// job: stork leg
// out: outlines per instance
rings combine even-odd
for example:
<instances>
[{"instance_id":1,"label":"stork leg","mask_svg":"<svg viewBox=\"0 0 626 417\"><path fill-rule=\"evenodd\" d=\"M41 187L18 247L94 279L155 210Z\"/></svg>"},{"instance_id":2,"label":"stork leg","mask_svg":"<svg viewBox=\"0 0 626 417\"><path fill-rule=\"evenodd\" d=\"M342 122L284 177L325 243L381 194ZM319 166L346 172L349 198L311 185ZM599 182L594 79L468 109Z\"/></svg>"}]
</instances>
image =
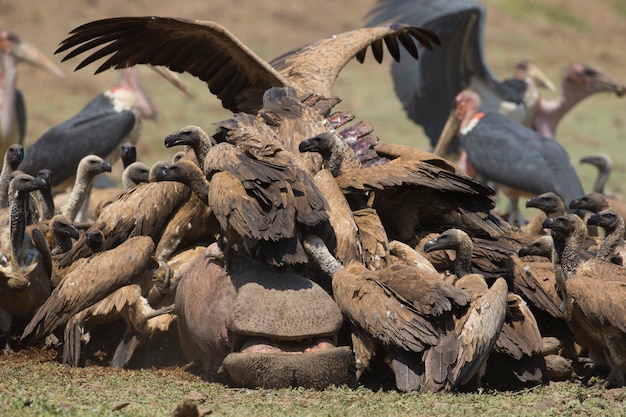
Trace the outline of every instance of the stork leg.
<instances>
[{"instance_id":1,"label":"stork leg","mask_svg":"<svg viewBox=\"0 0 626 417\"><path fill-rule=\"evenodd\" d=\"M512 224L519 226L522 226L526 224L526 222L519 207L519 197L515 196L508 196L509 200L509 207L507 211L507 221Z\"/></svg>"}]
</instances>

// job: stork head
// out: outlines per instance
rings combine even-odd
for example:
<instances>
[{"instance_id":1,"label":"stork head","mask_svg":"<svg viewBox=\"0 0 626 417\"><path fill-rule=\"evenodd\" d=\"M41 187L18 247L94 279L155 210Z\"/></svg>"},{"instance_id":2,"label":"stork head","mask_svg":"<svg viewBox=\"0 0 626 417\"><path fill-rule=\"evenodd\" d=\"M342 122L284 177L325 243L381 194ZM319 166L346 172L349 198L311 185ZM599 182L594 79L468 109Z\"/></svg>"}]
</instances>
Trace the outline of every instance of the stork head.
<instances>
[{"instance_id":1,"label":"stork head","mask_svg":"<svg viewBox=\"0 0 626 417\"><path fill-rule=\"evenodd\" d=\"M516 65L514 72L514 76L519 79L529 80L533 83L538 87L546 88L551 91L557 91L554 85L547 75L531 60L520 60Z\"/></svg>"},{"instance_id":2,"label":"stork head","mask_svg":"<svg viewBox=\"0 0 626 417\"><path fill-rule=\"evenodd\" d=\"M600 92L610 92L614 93L619 97L623 96L626 92L626 85L619 83L597 70L582 63L576 63L567 68L563 81L563 89L566 96L572 96L576 95L585 97Z\"/></svg>"},{"instance_id":3,"label":"stork head","mask_svg":"<svg viewBox=\"0 0 626 417\"><path fill-rule=\"evenodd\" d=\"M64 75L61 69L59 68L43 54L33 46L23 41L14 33L9 31L4 30L0 32L0 53L11 55L15 58L16 62L25 62L47 71L59 77L63 77Z\"/></svg>"},{"instance_id":4,"label":"stork head","mask_svg":"<svg viewBox=\"0 0 626 417\"><path fill-rule=\"evenodd\" d=\"M457 95L451 112L438 140L436 147L433 153L439 156L443 156L446 152L455 137L458 133L460 129L468 125L472 119L479 111L481 104L481 100L478 94L472 90L466 89Z\"/></svg>"}]
</instances>

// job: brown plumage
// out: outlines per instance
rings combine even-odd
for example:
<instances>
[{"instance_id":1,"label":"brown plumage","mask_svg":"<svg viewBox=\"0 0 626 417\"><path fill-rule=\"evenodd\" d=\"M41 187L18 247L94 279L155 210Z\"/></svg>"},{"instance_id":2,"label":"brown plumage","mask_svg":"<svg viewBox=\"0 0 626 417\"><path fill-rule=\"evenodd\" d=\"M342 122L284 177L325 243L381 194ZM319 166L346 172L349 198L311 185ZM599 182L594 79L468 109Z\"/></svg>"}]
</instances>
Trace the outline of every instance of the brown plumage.
<instances>
[{"instance_id":1,"label":"brown plumage","mask_svg":"<svg viewBox=\"0 0 626 417\"><path fill-rule=\"evenodd\" d=\"M391 238L406 242L413 241L417 230L436 230L441 228L457 226L484 235L498 234L502 232L496 219L490 216L489 212L494 206L492 190L457 171L456 167L438 157L422 151L412 150L408 147L384 147L380 154L387 162L372 166L360 167L353 163L336 167L337 161L354 160L350 156L353 151L348 147L339 147L336 135L330 134L322 134L301 143L300 150L304 152L318 152L324 156L325 165L330 165L330 170L340 174L335 178L341 189L347 194L357 195L366 200L368 194L373 195L371 204L377 211ZM344 152L344 156L337 156L335 152Z\"/></svg>"},{"instance_id":2,"label":"brown plumage","mask_svg":"<svg viewBox=\"0 0 626 417\"><path fill-rule=\"evenodd\" d=\"M561 283L565 296L565 318L578 343L589 349L589 355L594 363L594 367L605 365L609 367L610 371L604 383L608 385L623 386L625 381L626 357L626 330L623 319L625 312L623 307L626 294L626 268L597 259L584 262L579 261L578 254L586 233L585 223L577 215L569 214L546 220L544 224L545 228L550 228L555 243L555 269L558 263L562 269L565 282Z\"/></svg>"},{"instance_id":3,"label":"brown plumage","mask_svg":"<svg viewBox=\"0 0 626 417\"><path fill-rule=\"evenodd\" d=\"M289 86L294 87L299 94L310 93L328 97L332 86L341 69L355 56L362 62L367 48L371 45L376 59L381 61L384 42L394 58L399 59L399 42L417 59L416 42L431 50L433 44L438 44L438 38L433 32L400 24L395 24L382 27L358 29L305 45L280 56L269 63L265 62L220 25L214 22L150 16L146 17L125 17L105 19L88 23L73 30L72 35L63 41L57 52L71 51L63 58L67 60L91 49L97 49L79 64L78 69L112 53L96 72L140 64L164 65L176 72L188 72L206 82L211 92L221 100L224 107L234 112L244 111L254 114L260 109L263 94L268 88Z\"/></svg>"},{"instance_id":4,"label":"brown plumage","mask_svg":"<svg viewBox=\"0 0 626 417\"><path fill-rule=\"evenodd\" d=\"M315 236L307 236L304 241L307 252L316 265L332 278L333 295L340 308L354 326L366 333L365 339L360 332L355 332L361 342L357 347L364 348L373 340L385 347L395 373L397 386L400 390L407 391L419 389L431 376L424 373L424 368L419 355L429 348L438 344L449 328L453 312L464 308L469 301L469 297L453 287L441 281L437 275L426 276L416 267L399 263L377 271L368 270L360 262L352 262L343 267L330 253L321 239ZM356 347L357 365L361 372L368 367L371 356L362 357ZM371 352L371 347L364 352Z\"/></svg>"},{"instance_id":5,"label":"brown plumage","mask_svg":"<svg viewBox=\"0 0 626 417\"><path fill-rule=\"evenodd\" d=\"M307 263L307 258L298 239L301 228L314 226L327 220L327 204L309 172L302 166L300 160L281 145L281 141L268 125L246 113L236 113L232 119L217 123L226 141L219 143L211 148L205 160L204 173L209 180L208 202L220 224L228 245L241 245L251 244L259 247L263 259L271 264L296 263Z\"/></svg>"},{"instance_id":6,"label":"brown plumage","mask_svg":"<svg viewBox=\"0 0 626 417\"><path fill-rule=\"evenodd\" d=\"M588 225L593 225L603 228L605 232L605 236L600 245L597 252L597 259L609 262L613 262L623 266L624 262L624 256L626 252L623 239L625 232L624 218L618 212L610 208L595 213L587 219Z\"/></svg>"},{"instance_id":7,"label":"brown plumage","mask_svg":"<svg viewBox=\"0 0 626 417\"><path fill-rule=\"evenodd\" d=\"M193 191L189 197L171 217L164 229L155 253L158 260L167 260L176 251L189 245L201 242L208 245L212 242L220 231L220 227L217 220L208 204L208 196L209 184L197 162L184 158L175 163L162 165L155 175L155 181L176 181L186 185Z\"/></svg>"},{"instance_id":8,"label":"brown plumage","mask_svg":"<svg viewBox=\"0 0 626 417\"><path fill-rule=\"evenodd\" d=\"M26 174L17 174L11 181L9 186L10 234L9 245L3 245L3 251L0 255L0 313L3 317L0 330L6 339L5 349L10 349L8 342L13 318L29 319L34 314L35 310L43 304L50 294L50 282L49 248L42 232L38 229L33 229L29 235L26 230L26 218L27 214L26 205L29 197L29 193L45 186L45 181Z\"/></svg>"},{"instance_id":9,"label":"brown plumage","mask_svg":"<svg viewBox=\"0 0 626 417\"><path fill-rule=\"evenodd\" d=\"M173 311L173 305L159 310L154 310L143 295L143 290L140 285L134 284L124 286L114 291L106 297L75 314L67 322L64 329L63 362L77 367L80 359L81 345L81 337L87 332L102 324L116 321L122 319L125 324L125 332L115 351L111 363L111 367L122 367L127 364L139 342L142 331L150 318Z\"/></svg>"},{"instance_id":10,"label":"brown plumage","mask_svg":"<svg viewBox=\"0 0 626 417\"><path fill-rule=\"evenodd\" d=\"M501 353L509 358L509 366L521 382L540 381L542 376L540 368L542 364L539 355L542 344L541 334L534 316L522 298L517 294L509 293L507 288L506 301L506 315L502 317L503 322L502 329L495 342L494 347L495 352ZM424 250L429 251L443 249L454 249L456 253L456 258L454 262L454 272L457 278L466 279L472 272L471 262L473 246L471 238L463 231L456 229L450 229L424 245ZM468 288L470 292L476 295L485 292L487 288L486 283L480 290L480 286ZM482 320L494 320L494 318L486 317Z\"/></svg>"},{"instance_id":11,"label":"brown plumage","mask_svg":"<svg viewBox=\"0 0 626 417\"><path fill-rule=\"evenodd\" d=\"M64 326L69 318L85 308L94 304L123 286L151 279L152 271L156 266L153 260L154 244L151 238L144 236L138 236L127 240L113 249L96 253L66 275L27 326L22 335L22 339L28 339L29 345L52 333L58 328Z\"/></svg>"}]
</instances>

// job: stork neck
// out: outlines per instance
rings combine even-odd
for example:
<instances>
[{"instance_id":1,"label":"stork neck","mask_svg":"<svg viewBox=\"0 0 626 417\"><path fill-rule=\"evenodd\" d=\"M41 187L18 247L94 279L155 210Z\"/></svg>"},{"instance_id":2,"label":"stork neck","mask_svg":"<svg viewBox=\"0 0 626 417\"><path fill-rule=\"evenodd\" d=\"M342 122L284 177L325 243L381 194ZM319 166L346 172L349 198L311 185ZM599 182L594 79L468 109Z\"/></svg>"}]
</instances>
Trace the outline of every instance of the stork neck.
<instances>
[{"instance_id":1,"label":"stork neck","mask_svg":"<svg viewBox=\"0 0 626 417\"><path fill-rule=\"evenodd\" d=\"M121 69L120 85L118 86L131 92L135 99L135 107L142 118L153 119L156 117L156 111L152 104L151 100L148 95L142 87L139 79L137 71L134 67Z\"/></svg>"},{"instance_id":2,"label":"stork neck","mask_svg":"<svg viewBox=\"0 0 626 417\"><path fill-rule=\"evenodd\" d=\"M7 138L11 132L12 125L15 114L15 100L17 77L16 59L10 54L2 53L2 58L0 61L2 64L2 95L0 103L2 110L0 118L0 138Z\"/></svg>"}]
</instances>

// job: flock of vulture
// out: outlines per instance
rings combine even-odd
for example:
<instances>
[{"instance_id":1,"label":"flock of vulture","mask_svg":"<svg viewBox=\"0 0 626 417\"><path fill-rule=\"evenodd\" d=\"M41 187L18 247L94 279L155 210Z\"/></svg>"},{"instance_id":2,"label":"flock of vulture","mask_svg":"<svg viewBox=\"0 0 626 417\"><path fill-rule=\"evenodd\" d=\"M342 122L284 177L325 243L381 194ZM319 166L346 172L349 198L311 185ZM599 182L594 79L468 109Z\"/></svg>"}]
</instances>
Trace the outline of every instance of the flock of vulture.
<instances>
[{"instance_id":1,"label":"flock of vulture","mask_svg":"<svg viewBox=\"0 0 626 417\"><path fill-rule=\"evenodd\" d=\"M163 17L122 17L94 21L74 29L57 50L66 59L88 54L77 68L105 58L98 70L119 69L121 84L95 98L75 116L54 127L24 150L24 105L15 84L17 63L24 60L61 76L57 67L10 31L0 33L2 61L1 144L5 156L0 177L0 325L5 353L43 343L58 348L63 362L75 366L87 363L83 347L100 339L102 353L111 366L123 367L167 334L186 361L196 363L207 378L248 386L325 386L332 383L354 383L402 390L451 391L476 389L482 385L518 386L582 377L586 383L596 376L607 386L624 386L626 373L626 271L623 265L625 227L619 199L603 194L611 160L596 154L583 160L601 171L592 193L585 193L566 150L554 138L558 122L578 101L598 92L626 93L626 87L584 64L571 65L564 78L559 99L542 99L539 88L555 88L534 63L521 60L510 80L498 81L481 57L485 7L472 1L381 0L370 13L368 26L307 44L265 62L218 23ZM192 125L165 135L165 147L181 152L148 168L135 149L143 118L153 117L155 111L139 84L134 66L148 63L184 90L174 74L186 72L206 82L233 118L217 122L214 134ZM372 127L350 112L333 110L340 100L332 95L332 86L341 69L354 57L362 62L369 48L380 63L385 49L394 59L392 70L396 90L408 114L431 137L432 153L412 146L378 142ZM119 157L124 166L121 188L100 180ZM511 212L501 216L495 211L496 190L511 198ZM537 216L525 222L517 205L524 195ZM458 165L443 157L459 156Z\"/></svg>"}]
</instances>

